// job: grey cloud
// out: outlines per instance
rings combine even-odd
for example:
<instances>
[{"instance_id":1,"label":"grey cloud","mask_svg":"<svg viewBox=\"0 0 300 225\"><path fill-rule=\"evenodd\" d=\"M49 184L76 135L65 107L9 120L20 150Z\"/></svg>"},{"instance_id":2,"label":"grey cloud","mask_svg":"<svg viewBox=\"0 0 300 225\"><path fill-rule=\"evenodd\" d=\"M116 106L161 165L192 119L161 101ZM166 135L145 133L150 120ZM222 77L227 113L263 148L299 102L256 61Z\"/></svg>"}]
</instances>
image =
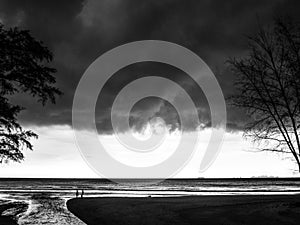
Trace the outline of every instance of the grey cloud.
<instances>
[{"instance_id":1,"label":"grey cloud","mask_svg":"<svg viewBox=\"0 0 300 225\"><path fill-rule=\"evenodd\" d=\"M235 0L227 1L189 0L185 1L175 0L165 0L157 1L139 0L65 1L37 1L29 0L25 1L3 0L0 4L0 19L7 26L17 25L22 28L29 29L35 37L42 40L54 52L55 58L53 64L57 69L57 85L65 94L53 105L48 105L44 108L27 96L13 96L14 101L25 106L28 109L21 114L20 118L24 124L46 125L55 124L71 124L71 113L73 96L77 85L84 71L97 57L113 47L132 41L147 39L156 39L174 42L189 48L200 56L213 70L226 96L234 92L233 87L233 76L224 64L225 60L232 55L238 57L245 54L246 47L244 35L254 33L257 28L257 18L263 24L269 24L272 20L273 16L279 14L288 14L299 20L298 10L300 2L295 0L286 1L280 0L249 0L243 1ZM140 76L157 74L173 80L188 90L198 109L200 121L208 127L210 126L209 108L205 96L186 75L176 70L162 66L141 64L119 71L107 84L101 93L96 110L97 127L100 132L111 133L110 108L115 96L122 87ZM178 116L171 106L158 100L149 100L137 105L132 111L131 122L139 130L152 115L164 118L174 131L178 125ZM246 119L244 115L229 107L228 108L228 122L229 130L239 130ZM191 121L189 129L191 130L198 126Z\"/></svg>"}]
</instances>

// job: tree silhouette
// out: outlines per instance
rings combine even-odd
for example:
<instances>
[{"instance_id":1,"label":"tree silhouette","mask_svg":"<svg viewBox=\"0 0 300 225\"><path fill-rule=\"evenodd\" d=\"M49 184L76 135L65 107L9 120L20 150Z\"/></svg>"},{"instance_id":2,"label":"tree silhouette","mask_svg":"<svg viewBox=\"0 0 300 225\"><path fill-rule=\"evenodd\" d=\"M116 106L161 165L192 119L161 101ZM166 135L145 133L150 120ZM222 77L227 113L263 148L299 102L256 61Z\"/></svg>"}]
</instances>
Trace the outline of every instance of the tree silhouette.
<instances>
[{"instance_id":1,"label":"tree silhouette","mask_svg":"<svg viewBox=\"0 0 300 225\"><path fill-rule=\"evenodd\" d=\"M29 130L24 130L17 120L18 113L25 108L15 105L10 102L9 97L17 93L27 93L34 97L44 105L50 100L54 104L56 96L62 94L59 90L53 86L55 79L52 74L56 72L56 70L47 66L47 63L51 62L53 57L51 52L42 43L33 38L27 30L22 30L15 28L7 29L0 23L0 163L9 161L10 160L20 162L24 157L22 150L27 149L32 150L33 146L30 142L30 138L37 138L36 134Z\"/></svg>"},{"instance_id":2,"label":"tree silhouette","mask_svg":"<svg viewBox=\"0 0 300 225\"><path fill-rule=\"evenodd\" d=\"M284 19L280 18L275 20L273 25L267 29L260 26L258 34L248 38L249 42L249 55L240 59L230 59L229 63L236 77L235 87L237 88L237 94L230 97L231 102L234 106L244 108L251 117L251 121L245 127L244 135L251 138L254 142L258 142L261 150L266 151L289 153L293 156L298 166L300 171L300 143L299 139L300 115L300 58L299 54L300 46L300 26L290 19Z\"/></svg>"}]
</instances>

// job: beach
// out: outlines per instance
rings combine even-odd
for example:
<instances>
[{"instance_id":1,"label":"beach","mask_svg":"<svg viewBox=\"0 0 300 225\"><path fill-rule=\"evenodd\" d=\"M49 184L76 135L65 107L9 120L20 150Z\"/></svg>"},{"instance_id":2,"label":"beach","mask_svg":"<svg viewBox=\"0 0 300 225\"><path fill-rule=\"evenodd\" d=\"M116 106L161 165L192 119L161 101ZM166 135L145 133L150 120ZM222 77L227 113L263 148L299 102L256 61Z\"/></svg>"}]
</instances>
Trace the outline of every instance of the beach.
<instances>
[{"instance_id":1,"label":"beach","mask_svg":"<svg viewBox=\"0 0 300 225\"><path fill-rule=\"evenodd\" d=\"M77 217L87 224L116 225L118 224L127 225L149 225L157 224L161 225L172 224L179 224L183 225L188 224L223 225L235 225L239 224L244 225L262 224L264 225L291 224L299 224L300 218L300 195L230 195L225 196L196 196L174 197L117 197L85 198L70 199L67 203L67 208Z\"/></svg>"},{"instance_id":2,"label":"beach","mask_svg":"<svg viewBox=\"0 0 300 225\"><path fill-rule=\"evenodd\" d=\"M150 183L146 180L140 181L127 181L123 183L116 183L103 179L0 179L0 225L5 224L33 225L46 224L70 224L74 225L93 224L198 224L203 220L202 224L269 224L275 224L279 221L290 221L286 223L278 224L292 224L297 218L299 222L299 209L300 179L193 179L181 179L167 180L157 183ZM77 190L84 191L84 197L75 199ZM262 220L268 220L263 223L252 222L253 218Z\"/></svg>"}]
</instances>

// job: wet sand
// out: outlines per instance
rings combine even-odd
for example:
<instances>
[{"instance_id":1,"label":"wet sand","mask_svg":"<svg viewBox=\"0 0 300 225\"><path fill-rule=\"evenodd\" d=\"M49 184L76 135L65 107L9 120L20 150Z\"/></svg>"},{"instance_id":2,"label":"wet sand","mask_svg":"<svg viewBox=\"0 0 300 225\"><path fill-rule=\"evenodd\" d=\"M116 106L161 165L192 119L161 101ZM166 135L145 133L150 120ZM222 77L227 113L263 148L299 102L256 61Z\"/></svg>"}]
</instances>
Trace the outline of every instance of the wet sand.
<instances>
[{"instance_id":1,"label":"wet sand","mask_svg":"<svg viewBox=\"0 0 300 225\"><path fill-rule=\"evenodd\" d=\"M53 196L48 193L23 193L23 195L19 193L16 193L5 196L7 197L0 199L0 225L38 225L42 224L69 225L69 224L76 225L81 225L86 224L81 221L69 211L66 207L65 199L61 198L57 196Z\"/></svg>"},{"instance_id":2,"label":"wet sand","mask_svg":"<svg viewBox=\"0 0 300 225\"><path fill-rule=\"evenodd\" d=\"M171 224L175 225L179 224L183 225L188 224L223 225L247 225L258 224L269 225L285 224L294 225L299 224L300 218L300 195L233 195L231 196L195 196L179 197L131 198L127 197L119 198L84 198L72 199L67 202L68 209L75 215L87 224L112 225L123 224L134 225Z\"/></svg>"},{"instance_id":3,"label":"wet sand","mask_svg":"<svg viewBox=\"0 0 300 225\"><path fill-rule=\"evenodd\" d=\"M16 202L4 201L0 200L0 224L10 225L17 225L18 216L23 213L27 210L28 206L26 203L20 202Z\"/></svg>"}]
</instances>

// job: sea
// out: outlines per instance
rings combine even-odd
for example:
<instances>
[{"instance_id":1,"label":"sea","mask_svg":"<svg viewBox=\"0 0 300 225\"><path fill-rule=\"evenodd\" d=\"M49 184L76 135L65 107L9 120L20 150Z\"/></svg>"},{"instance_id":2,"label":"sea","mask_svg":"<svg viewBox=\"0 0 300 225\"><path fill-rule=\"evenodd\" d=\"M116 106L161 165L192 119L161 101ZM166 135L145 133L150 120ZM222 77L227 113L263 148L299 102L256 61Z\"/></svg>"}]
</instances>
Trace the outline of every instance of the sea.
<instances>
[{"instance_id":1,"label":"sea","mask_svg":"<svg viewBox=\"0 0 300 225\"><path fill-rule=\"evenodd\" d=\"M11 207L1 212L0 216L12 216L16 219L17 223L23 225L32 224L71 224L78 225L85 224L67 210L66 204L67 200L76 197L77 190L80 198L83 190L83 198L91 197L175 197L197 195L256 195L261 194L265 195L300 194L300 178L270 178L228 179L171 179L162 181L154 180L116 180L112 181L105 179L49 179L41 178L30 179L0 178L0 206L8 203Z\"/></svg>"}]
</instances>

